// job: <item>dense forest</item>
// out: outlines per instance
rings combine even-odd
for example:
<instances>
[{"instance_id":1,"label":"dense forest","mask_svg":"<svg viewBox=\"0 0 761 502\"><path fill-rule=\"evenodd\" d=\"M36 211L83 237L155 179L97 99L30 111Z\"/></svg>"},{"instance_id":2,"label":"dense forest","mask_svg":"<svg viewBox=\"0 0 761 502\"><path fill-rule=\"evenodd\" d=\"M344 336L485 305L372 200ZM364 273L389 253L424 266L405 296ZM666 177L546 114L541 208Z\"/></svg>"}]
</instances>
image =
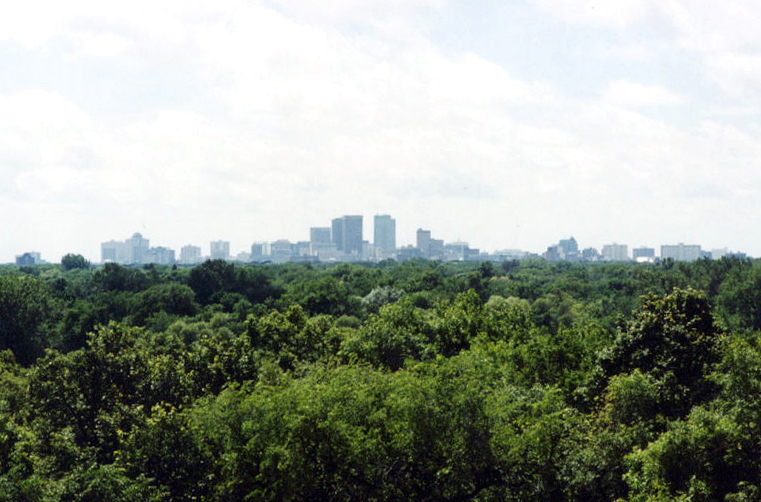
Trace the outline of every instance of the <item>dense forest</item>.
<instances>
[{"instance_id":1,"label":"dense forest","mask_svg":"<svg viewBox=\"0 0 761 502\"><path fill-rule=\"evenodd\" d=\"M81 256L69 255L58 265L0 268L0 501L462 501L758 501L761 493L761 262L745 259L649 264L553 264L540 261L493 263L442 263L420 260L366 264L237 265L212 260L192 268L106 265L92 268Z\"/></svg>"}]
</instances>

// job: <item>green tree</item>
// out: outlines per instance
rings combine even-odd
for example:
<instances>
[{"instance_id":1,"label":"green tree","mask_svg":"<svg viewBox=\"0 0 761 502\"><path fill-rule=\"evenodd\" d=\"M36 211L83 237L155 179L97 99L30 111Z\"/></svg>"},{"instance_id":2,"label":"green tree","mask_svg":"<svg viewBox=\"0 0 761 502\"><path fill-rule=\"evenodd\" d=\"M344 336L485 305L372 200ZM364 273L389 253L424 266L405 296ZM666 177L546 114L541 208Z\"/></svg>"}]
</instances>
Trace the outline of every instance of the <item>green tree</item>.
<instances>
[{"instance_id":1,"label":"green tree","mask_svg":"<svg viewBox=\"0 0 761 502\"><path fill-rule=\"evenodd\" d=\"M752 264L742 261L738 266L732 269L720 286L717 301L718 311L720 318L727 327L735 331L749 332L761 330L761 263Z\"/></svg>"},{"instance_id":2,"label":"green tree","mask_svg":"<svg viewBox=\"0 0 761 502\"><path fill-rule=\"evenodd\" d=\"M198 310L194 291L188 286L172 282L154 285L130 298L130 312L132 323L136 325L144 325L150 316L161 312L173 316L182 317L195 315Z\"/></svg>"},{"instance_id":3,"label":"green tree","mask_svg":"<svg viewBox=\"0 0 761 502\"><path fill-rule=\"evenodd\" d=\"M433 329L420 309L416 308L405 296L397 302L381 307L379 314L372 314L360 329L354 332L342 343L340 352L345 358L354 355L376 366L396 370L402 367L407 359L420 360L432 356L435 350Z\"/></svg>"},{"instance_id":4,"label":"green tree","mask_svg":"<svg viewBox=\"0 0 761 502\"><path fill-rule=\"evenodd\" d=\"M663 390L663 413L685 415L693 405L709 398L712 386L707 378L718 358L718 349L721 332L714 322L707 299L703 293L690 289L677 289L662 299L653 295L643 296L641 309L618 335L612 344L601 352L598 363L601 376L606 377L638 370L654 379Z\"/></svg>"},{"instance_id":5,"label":"green tree","mask_svg":"<svg viewBox=\"0 0 761 502\"><path fill-rule=\"evenodd\" d=\"M61 264L64 270L66 271L74 269L84 269L89 268L90 264L82 255L69 253L62 257Z\"/></svg>"},{"instance_id":6,"label":"green tree","mask_svg":"<svg viewBox=\"0 0 761 502\"><path fill-rule=\"evenodd\" d=\"M33 362L45 346L50 345L50 340L47 339L49 324L52 320L54 303L47 287L39 280L29 275L0 275L0 349L10 349L20 363L27 365Z\"/></svg>"}]
</instances>

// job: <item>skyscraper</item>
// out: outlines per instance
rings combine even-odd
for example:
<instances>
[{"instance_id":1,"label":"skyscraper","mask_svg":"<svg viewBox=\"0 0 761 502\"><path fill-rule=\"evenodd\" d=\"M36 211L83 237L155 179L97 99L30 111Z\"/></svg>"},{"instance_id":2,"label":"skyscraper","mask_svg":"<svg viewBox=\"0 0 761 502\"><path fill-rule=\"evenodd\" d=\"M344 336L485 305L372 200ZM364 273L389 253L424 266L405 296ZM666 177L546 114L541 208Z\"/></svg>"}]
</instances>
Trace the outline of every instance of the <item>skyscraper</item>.
<instances>
[{"instance_id":1,"label":"skyscraper","mask_svg":"<svg viewBox=\"0 0 761 502\"><path fill-rule=\"evenodd\" d=\"M324 258L331 254L336 255L337 246L333 243L331 237L332 231L332 227L310 227L310 240L309 244L310 248L310 254L320 258Z\"/></svg>"},{"instance_id":2,"label":"skyscraper","mask_svg":"<svg viewBox=\"0 0 761 502\"><path fill-rule=\"evenodd\" d=\"M354 254L361 255L363 248L363 217L360 215L348 215L343 217L344 224L343 227L343 252L346 254Z\"/></svg>"},{"instance_id":3,"label":"skyscraper","mask_svg":"<svg viewBox=\"0 0 761 502\"><path fill-rule=\"evenodd\" d=\"M429 230L418 229L416 233L416 246L422 253L424 257L430 257L431 249L431 231Z\"/></svg>"},{"instance_id":4,"label":"skyscraper","mask_svg":"<svg viewBox=\"0 0 761 502\"><path fill-rule=\"evenodd\" d=\"M363 225L363 217L360 215L346 215L339 218L333 219L331 228L332 232L332 242L336 245L337 249L345 254L351 254L362 255Z\"/></svg>"},{"instance_id":5,"label":"skyscraper","mask_svg":"<svg viewBox=\"0 0 761 502\"><path fill-rule=\"evenodd\" d=\"M385 254L393 254L396 250L396 231L395 220L389 215L376 215L374 218L374 244L376 251Z\"/></svg>"},{"instance_id":6,"label":"skyscraper","mask_svg":"<svg viewBox=\"0 0 761 502\"><path fill-rule=\"evenodd\" d=\"M314 246L331 245L331 227L310 227L310 243Z\"/></svg>"},{"instance_id":7,"label":"skyscraper","mask_svg":"<svg viewBox=\"0 0 761 502\"><path fill-rule=\"evenodd\" d=\"M336 246L337 251L344 251L343 242L343 229L344 225L343 218L336 218L332 220L331 231L331 237L332 241Z\"/></svg>"}]
</instances>

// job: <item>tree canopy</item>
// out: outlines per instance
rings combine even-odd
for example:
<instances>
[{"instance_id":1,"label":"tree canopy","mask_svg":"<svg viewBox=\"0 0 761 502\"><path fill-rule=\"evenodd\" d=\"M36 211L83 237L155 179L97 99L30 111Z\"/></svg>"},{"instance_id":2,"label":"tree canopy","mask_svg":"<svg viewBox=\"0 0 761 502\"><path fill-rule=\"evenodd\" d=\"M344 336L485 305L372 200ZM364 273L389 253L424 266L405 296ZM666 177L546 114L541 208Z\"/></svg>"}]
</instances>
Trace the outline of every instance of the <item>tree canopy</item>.
<instances>
[{"instance_id":1,"label":"tree canopy","mask_svg":"<svg viewBox=\"0 0 761 502\"><path fill-rule=\"evenodd\" d=\"M0 501L232 501L267 500L470 501L749 501L761 497L761 339L757 317L758 262L738 259L659 264L441 263L417 260L399 263L244 265L215 260L193 267L92 266L69 254L60 265L0 268Z\"/></svg>"}]
</instances>

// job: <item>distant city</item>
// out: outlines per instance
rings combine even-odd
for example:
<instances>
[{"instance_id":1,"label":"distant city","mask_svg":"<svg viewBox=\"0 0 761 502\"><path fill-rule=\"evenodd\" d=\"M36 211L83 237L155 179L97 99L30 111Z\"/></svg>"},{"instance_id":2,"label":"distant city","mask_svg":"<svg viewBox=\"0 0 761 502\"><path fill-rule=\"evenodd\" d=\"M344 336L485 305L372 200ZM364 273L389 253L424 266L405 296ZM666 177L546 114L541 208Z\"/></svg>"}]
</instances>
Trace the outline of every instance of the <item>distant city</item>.
<instances>
[{"instance_id":1,"label":"distant city","mask_svg":"<svg viewBox=\"0 0 761 502\"><path fill-rule=\"evenodd\" d=\"M394 260L421 258L443 261L506 261L528 259L544 259L551 262L621 262L625 261L654 262L665 259L680 261L692 261L704 258L715 259L731 256L745 258L745 253L732 252L725 248L708 251L695 244L665 244L660 246L660 254L656 256L656 249L649 247L632 248L630 255L628 245L613 243L604 245L600 250L592 247L580 249L575 238L562 239L541 254L531 253L515 249L500 250L490 253L471 248L467 242L456 241L448 243L434 238L430 230L417 229L415 245L396 247L396 220L389 215L374 215L373 242L364 240L363 215L345 215L332 220L330 226L309 228L310 241L292 242L284 239L271 242L253 242L249 250L231 254L229 240L210 241L208 255L204 255L200 246L189 244L182 247L178 258L174 250L163 246L151 247L150 240L137 233L123 241L112 240L101 244L101 263L116 263L126 265L156 264L161 265L196 265L208 259L216 259L249 263L324 262L346 262ZM31 251L16 256L16 265L25 266L46 263L38 252Z\"/></svg>"}]
</instances>

